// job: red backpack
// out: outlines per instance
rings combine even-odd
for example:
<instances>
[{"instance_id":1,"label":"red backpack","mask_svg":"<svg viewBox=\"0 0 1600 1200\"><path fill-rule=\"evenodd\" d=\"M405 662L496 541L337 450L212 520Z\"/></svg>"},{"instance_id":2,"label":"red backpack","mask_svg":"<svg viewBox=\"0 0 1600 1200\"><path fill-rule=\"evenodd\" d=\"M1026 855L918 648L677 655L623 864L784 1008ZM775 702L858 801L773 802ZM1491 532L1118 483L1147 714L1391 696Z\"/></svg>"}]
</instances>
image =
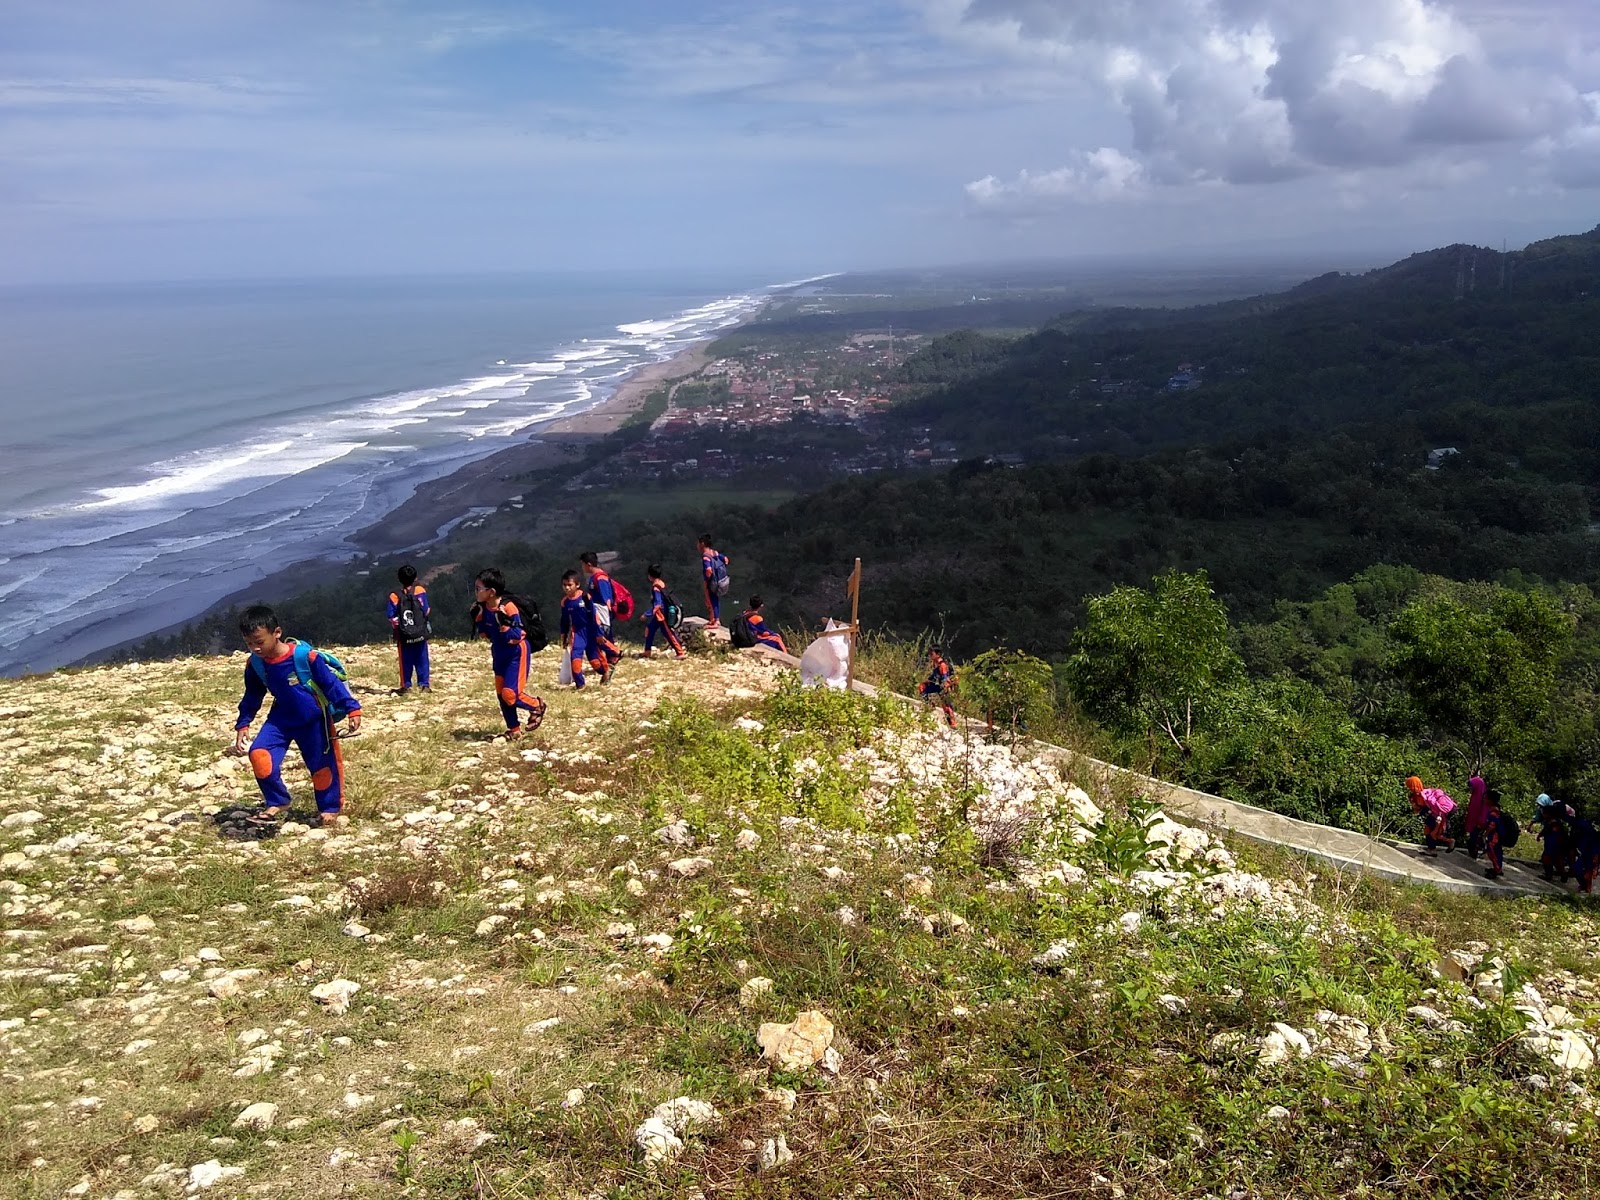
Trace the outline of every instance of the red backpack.
<instances>
[{"instance_id":1,"label":"red backpack","mask_svg":"<svg viewBox=\"0 0 1600 1200\"><path fill-rule=\"evenodd\" d=\"M618 580L613 577L609 577L614 593L613 616L616 620L625 621L633 617L635 610L635 603L631 592Z\"/></svg>"}]
</instances>

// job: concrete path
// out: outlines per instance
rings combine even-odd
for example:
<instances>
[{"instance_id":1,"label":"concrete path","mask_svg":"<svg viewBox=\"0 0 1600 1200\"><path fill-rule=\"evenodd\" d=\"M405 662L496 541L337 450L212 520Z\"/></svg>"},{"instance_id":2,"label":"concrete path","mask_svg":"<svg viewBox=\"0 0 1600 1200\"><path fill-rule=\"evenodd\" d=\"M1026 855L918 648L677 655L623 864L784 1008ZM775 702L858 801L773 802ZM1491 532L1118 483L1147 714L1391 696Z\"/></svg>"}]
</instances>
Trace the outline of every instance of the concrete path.
<instances>
[{"instance_id":1,"label":"concrete path","mask_svg":"<svg viewBox=\"0 0 1600 1200\"><path fill-rule=\"evenodd\" d=\"M1297 819L1166 782L1048 744L1034 743L1045 755L1080 776L1085 773L1107 784L1115 779L1130 783L1170 812L1207 827L1223 830L1261 843L1280 846L1327 861L1339 868L1368 872L1387 879L1427 885L1451 891L1498 896L1554 896L1574 894L1575 888L1543 881L1536 867L1507 857L1503 879L1487 879L1484 862L1471 860L1463 849L1428 858L1417 844L1378 838ZM759 647L743 653L758 655L784 666L798 668L798 658ZM855 690L873 697L879 690L858 680ZM981 722L968 721L969 728L981 728Z\"/></svg>"}]
</instances>

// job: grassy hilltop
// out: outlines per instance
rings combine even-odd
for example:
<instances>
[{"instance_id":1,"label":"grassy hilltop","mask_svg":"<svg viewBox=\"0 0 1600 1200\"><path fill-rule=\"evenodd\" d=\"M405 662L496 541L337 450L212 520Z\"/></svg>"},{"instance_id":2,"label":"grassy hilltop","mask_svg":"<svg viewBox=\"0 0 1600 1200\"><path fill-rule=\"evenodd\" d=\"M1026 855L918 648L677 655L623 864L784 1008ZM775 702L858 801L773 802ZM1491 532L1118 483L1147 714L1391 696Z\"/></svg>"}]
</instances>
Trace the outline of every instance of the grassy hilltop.
<instances>
[{"instance_id":1,"label":"grassy hilltop","mask_svg":"<svg viewBox=\"0 0 1600 1200\"><path fill-rule=\"evenodd\" d=\"M348 818L254 844L221 841L208 814L255 791L244 762L223 756L245 667L240 654L0 682L0 1196L820 1197L1586 1197L1600 1192L1600 970L1596 918L1578 902L1476 900L1379 885L1292 857L1223 843L1149 810L1138 796L1084 793L1054 758L941 729L894 700L803 693L773 667L737 656L625 663L610 687L555 693L556 650L535 660L552 708L543 728L520 745L487 740L499 725L483 648L436 642L434 695L392 698L387 647L347 652L368 723L347 745Z\"/></svg>"}]
</instances>

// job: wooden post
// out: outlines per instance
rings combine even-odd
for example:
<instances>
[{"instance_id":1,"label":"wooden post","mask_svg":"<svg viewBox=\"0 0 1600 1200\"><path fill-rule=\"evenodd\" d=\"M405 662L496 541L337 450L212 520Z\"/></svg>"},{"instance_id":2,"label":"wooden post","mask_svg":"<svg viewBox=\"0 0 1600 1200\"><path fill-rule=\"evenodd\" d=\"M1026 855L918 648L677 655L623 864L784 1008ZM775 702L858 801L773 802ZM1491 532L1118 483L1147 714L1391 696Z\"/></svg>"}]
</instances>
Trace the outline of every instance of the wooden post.
<instances>
[{"instance_id":1,"label":"wooden post","mask_svg":"<svg viewBox=\"0 0 1600 1200\"><path fill-rule=\"evenodd\" d=\"M861 561L858 556L854 562L854 569L846 587L852 603L849 640L849 656L847 666L847 691L853 691L855 657L859 627L859 596L861 576Z\"/></svg>"}]
</instances>

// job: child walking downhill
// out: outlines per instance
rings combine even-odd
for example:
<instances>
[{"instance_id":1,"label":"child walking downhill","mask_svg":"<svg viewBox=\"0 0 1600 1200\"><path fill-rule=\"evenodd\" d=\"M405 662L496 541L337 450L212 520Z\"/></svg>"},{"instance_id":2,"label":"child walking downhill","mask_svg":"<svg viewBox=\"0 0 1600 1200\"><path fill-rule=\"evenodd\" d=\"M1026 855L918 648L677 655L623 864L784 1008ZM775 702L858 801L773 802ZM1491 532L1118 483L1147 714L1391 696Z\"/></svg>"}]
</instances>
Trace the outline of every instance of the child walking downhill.
<instances>
[{"instance_id":1,"label":"child walking downhill","mask_svg":"<svg viewBox=\"0 0 1600 1200\"><path fill-rule=\"evenodd\" d=\"M647 570L650 588L650 611L643 616L647 623L643 654L644 659L652 657L654 641L658 634L662 634L677 659L687 658L686 651L676 632L677 619L681 619L681 611L664 580L661 565L652 563Z\"/></svg>"},{"instance_id":2,"label":"child walking downhill","mask_svg":"<svg viewBox=\"0 0 1600 1200\"><path fill-rule=\"evenodd\" d=\"M1514 819L1502 811L1500 792L1494 789L1486 789L1483 808L1484 819L1479 831L1479 847L1488 864L1484 873L1489 879L1498 879L1504 876L1504 850L1515 845L1519 835L1519 830Z\"/></svg>"},{"instance_id":3,"label":"child walking downhill","mask_svg":"<svg viewBox=\"0 0 1600 1200\"><path fill-rule=\"evenodd\" d=\"M1405 781L1412 807L1422 819L1424 838L1424 854L1433 857L1441 847L1448 852L1454 849L1455 840L1447 834L1448 818L1455 808L1455 802L1446 792L1436 788L1425 788L1419 776L1410 776Z\"/></svg>"},{"instance_id":4,"label":"child walking downhill","mask_svg":"<svg viewBox=\"0 0 1600 1200\"><path fill-rule=\"evenodd\" d=\"M601 683L608 683L615 667L622 657L614 638L614 624L617 617L624 619L632 614L631 596L625 606L621 602L625 593L600 566L597 552L589 551L580 555L579 560L583 578L583 590L588 604L590 620L589 649L591 661L598 659L601 664Z\"/></svg>"},{"instance_id":5,"label":"child walking downhill","mask_svg":"<svg viewBox=\"0 0 1600 1200\"><path fill-rule=\"evenodd\" d=\"M701 557L709 627L717 627L720 623L720 601L729 591L730 579L728 572L729 558L713 548L709 533L704 533L696 540Z\"/></svg>"},{"instance_id":6,"label":"child walking downhill","mask_svg":"<svg viewBox=\"0 0 1600 1200\"><path fill-rule=\"evenodd\" d=\"M544 647L543 626L535 607L530 605L527 612L507 591L505 578L499 569L490 568L479 572L474 581L475 602L470 613L476 635L489 639L496 694L506 726L505 739L514 740L539 727L546 713L546 702L526 691L530 652ZM527 711L526 721L518 721L519 711ZM530 634L536 634L538 645L530 645Z\"/></svg>"},{"instance_id":7,"label":"child walking downhill","mask_svg":"<svg viewBox=\"0 0 1600 1200\"><path fill-rule=\"evenodd\" d=\"M1575 815L1570 807L1542 792L1535 801L1540 828L1538 835L1544 845L1541 856L1542 876L1547 881L1553 881L1558 876L1564 884L1569 878L1573 870L1571 832L1571 822Z\"/></svg>"},{"instance_id":8,"label":"child walking downhill","mask_svg":"<svg viewBox=\"0 0 1600 1200\"><path fill-rule=\"evenodd\" d=\"M930 672L928 678L919 686L919 696L929 704L939 704L948 725L953 728L958 724L952 701L956 686L955 672L939 647L931 647L929 651Z\"/></svg>"},{"instance_id":9,"label":"child walking downhill","mask_svg":"<svg viewBox=\"0 0 1600 1200\"><path fill-rule=\"evenodd\" d=\"M400 694L408 693L414 680L422 692L431 690L429 645L428 640L431 633L430 608L426 590L418 582L417 570L408 564L399 568L397 575L400 589L388 595L387 615L395 636L399 666L399 684L397 690Z\"/></svg>"},{"instance_id":10,"label":"child walking downhill","mask_svg":"<svg viewBox=\"0 0 1600 1200\"><path fill-rule=\"evenodd\" d=\"M577 571L568 570L562 578L563 599L561 609L560 630L564 649L568 655L574 688L581 689L586 686L584 668L586 661L604 681L609 677L609 668L602 652L593 644L592 637L594 628L590 602L584 592L581 579Z\"/></svg>"},{"instance_id":11,"label":"child walking downhill","mask_svg":"<svg viewBox=\"0 0 1600 1200\"><path fill-rule=\"evenodd\" d=\"M337 661L292 638L285 638L274 611L260 604L245 609L238 625L250 655L244 669L244 693L239 705L233 753L247 756L264 801L262 811L249 819L254 824L276 824L288 810L292 800L281 774L282 761L291 743L298 747L312 780L318 812L323 820L340 814L343 798L343 765L335 722L347 717L351 734L360 730L361 708L332 664ZM267 718L246 752L244 740L267 694L274 698Z\"/></svg>"}]
</instances>

